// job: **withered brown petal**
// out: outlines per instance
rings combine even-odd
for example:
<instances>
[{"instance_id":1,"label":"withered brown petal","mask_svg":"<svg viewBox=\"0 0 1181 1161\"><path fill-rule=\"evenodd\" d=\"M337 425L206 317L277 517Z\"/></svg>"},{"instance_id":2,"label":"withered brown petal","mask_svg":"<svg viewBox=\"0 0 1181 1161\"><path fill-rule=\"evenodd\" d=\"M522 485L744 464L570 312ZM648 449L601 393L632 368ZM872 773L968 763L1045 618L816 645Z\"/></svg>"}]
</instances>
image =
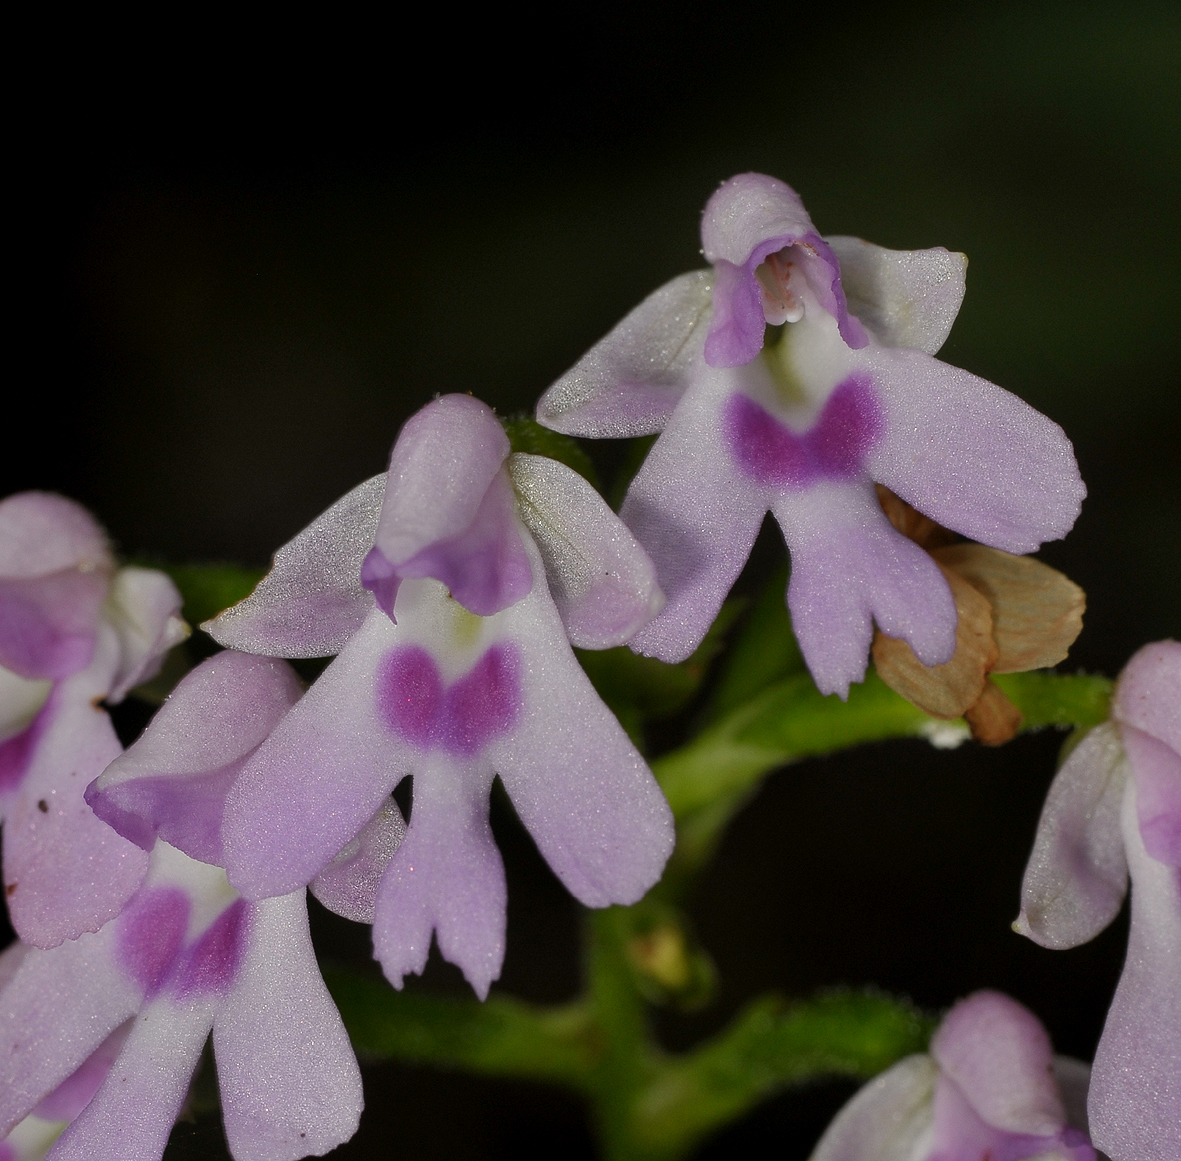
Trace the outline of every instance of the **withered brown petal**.
<instances>
[{"instance_id":1,"label":"withered brown petal","mask_svg":"<svg viewBox=\"0 0 1181 1161\"><path fill-rule=\"evenodd\" d=\"M994 682L987 680L981 698L963 714L976 740L986 745L1000 745L1012 739L1019 730L1023 717L1020 711Z\"/></svg>"},{"instance_id":2,"label":"withered brown petal","mask_svg":"<svg viewBox=\"0 0 1181 1161\"><path fill-rule=\"evenodd\" d=\"M955 601L958 616L955 654L949 663L929 668L920 662L905 640L889 637L877 631L872 648L874 662L879 675L891 688L932 716L949 719L959 717L981 697L987 674L997 658L997 649L992 637L992 615L988 600L970 584L955 573L943 568Z\"/></svg>"},{"instance_id":3,"label":"withered brown petal","mask_svg":"<svg viewBox=\"0 0 1181 1161\"><path fill-rule=\"evenodd\" d=\"M1014 555L975 543L965 543L934 549L932 555L945 567L954 570L988 598L993 610L993 630L999 654L992 670L999 673L1016 672L1051 666L1063 660L1081 630L1086 593L1064 575L1032 557Z\"/></svg>"},{"instance_id":4,"label":"withered brown petal","mask_svg":"<svg viewBox=\"0 0 1181 1161\"><path fill-rule=\"evenodd\" d=\"M952 543L956 537L950 531L916 510L884 485L876 484L877 497L884 512L895 529L924 549L930 550L938 546Z\"/></svg>"}]
</instances>

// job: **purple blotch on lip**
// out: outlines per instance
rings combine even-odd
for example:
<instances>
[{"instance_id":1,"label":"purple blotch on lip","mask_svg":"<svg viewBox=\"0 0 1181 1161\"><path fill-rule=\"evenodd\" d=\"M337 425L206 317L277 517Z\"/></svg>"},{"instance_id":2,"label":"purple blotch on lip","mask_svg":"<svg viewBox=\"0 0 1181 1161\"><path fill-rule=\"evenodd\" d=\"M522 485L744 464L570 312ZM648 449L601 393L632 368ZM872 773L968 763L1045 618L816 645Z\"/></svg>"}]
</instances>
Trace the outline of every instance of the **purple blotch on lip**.
<instances>
[{"instance_id":1,"label":"purple blotch on lip","mask_svg":"<svg viewBox=\"0 0 1181 1161\"><path fill-rule=\"evenodd\" d=\"M812 428L801 434L793 432L746 395L735 392L725 404L725 433L732 456L744 473L763 484L803 488L822 479L848 480L859 475L864 458L882 433L883 417L867 376L851 375L835 388Z\"/></svg>"},{"instance_id":2,"label":"purple blotch on lip","mask_svg":"<svg viewBox=\"0 0 1181 1161\"><path fill-rule=\"evenodd\" d=\"M174 886L145 889L129 906L120 918L117 936L120 959L125 971L151 995L156 991L168 973L181 947L189 918L190 902L184 891Z\"/></svg>"},{"instance_id":3,"label":"purple blotch on lip","mask_svg":"<svg viewBox=\"0 0 1181 1161\"><path fill-rule=\"evenodd\" d=\"M379 670L377 690L379 712L386 723L403 738L422 749L440 748L458 755L471 756L479 752L488 742L513 727L521 702L517 651L511 644L492 645L469 673L445 690L433 658L421 647L401 647L391 652Z\"/></svg>"},{"instance_id":4,"label":"purple blotch on lip","mask_svg":"<svg viewBox=\"0 0 1181 1161\"><path fill-rule=\"evenodd\" d=\"M241 959L248 915L246 900L239 899L226 908L187 951L172 981L171 990L178 998L187 998L195 994L225 994L236 975Z\"/></svg>"}]
</instances>

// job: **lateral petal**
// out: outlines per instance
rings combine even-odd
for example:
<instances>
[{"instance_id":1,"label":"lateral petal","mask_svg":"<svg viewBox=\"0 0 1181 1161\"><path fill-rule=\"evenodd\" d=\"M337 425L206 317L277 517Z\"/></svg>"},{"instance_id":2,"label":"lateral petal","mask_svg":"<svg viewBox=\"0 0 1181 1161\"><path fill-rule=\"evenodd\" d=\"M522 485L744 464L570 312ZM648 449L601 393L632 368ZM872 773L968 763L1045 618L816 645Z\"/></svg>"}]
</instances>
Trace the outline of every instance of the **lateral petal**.
<instances>
[{"instance_id":1,"label":"lateral petal","mask_svg":"<svg viewBox=\"0 0 1181 1161\"><path fill-rule=\"evenodd\" d=\"M168 576L157 570L126 566L116 574L107 597L105 614L119 638L120 653L119 664L106 699L111 704L119 702L131 688L155 675L168 650L188 637L190 629L179 615L183 600L175 585Z\"/></svg>"},{"instance_id":2,"label":"lateral petal","mask_svg":"<svg viewBox=\"0 0 1181 1161\"><path fill-rule=\"evenodd\" d=\"M309 1155L321 1156L353 1136L364 1103L358 1066L343 1023L324 984L312 948L303 891L255 904L250 940L230 996L214 1017L213 1035L224 1123L230 1150L236 1161L293 1161Z\"/></svg>"},{"instance_id":3,"label":"lateral petal","mask_svg":"<svg viewBox=\"0 0 1181 1161\"><path fill-rule=\"evenodd\" d=\"M908 1056L866 1084L846 1103L826 1130L809 1161L913 1161L914 1157L927 1155L920 1149L921 1143L930 1137L933 1114L932 1104L939 1069L926 1054Z\"/></svg>"},{"instance_id":4,"label":"lateral petal","mask_svg":"<svg viewBox=\"0 0 1181 1161\"><path fill-rule=\"evenodd\" d=\"M222 855L220 833L225 797L246 758L258 747L302 694L301 684L290 666L268 657L228 651L214 655L185 676L133 746L113 761L87 791L86 800L97 815L125 837L150 851L158 836L200 861L219 863Z\"/></svg>"},{"instance_id":5,"label":"lateral petal","mask_svg":"<svg viewBox=\"0 0 1181 1161\"><path fill-rule=\"evenodd\" d=\"M376 898L382 876L405 836L406 826L398 807L392 799L388 799L358 834L312 881L309 888L318 901L333 912L355 922L370 924L374 922Z\"/></svg>"},{"instance_id":6,"label":"lateral petal","mask_svg":"<svg viewBox=\"0 0 1181 1161\"><path fill-rule=\"evenodd\" d=\"M228 648L270 656L295 657L329 656L338 653L373 608L373 597L360 583L362 562L374 545L387 479L383 473L362 482L341 498L276 553L272 567L249 597L201 626L217 641Z\"/></svg>"},{"instance_id":7,"label":"lateral petal","mask_svg":"<svg viewBox=\"0 0 1181 1161\"><path fill-rule=\"evenodd\" d=\"M648 455L627 494L620 516L655 565L658 583L668 599L662 613L637 633L630 643L636 651L671 663L686 659L700 643L747 558L771 501L771 492L742 473L725 444L722 411L734 391L736 371L708 369L685 395L668 425Z\"/></svg>"},{"instance_id":8,"label":"lateral petal","mask_svg":"<svg viewBox=\"0 0 1181 1161\"><path fill-rule=\"evenodd\" d=\"M650 295L542 394L536 408L537 422L565 434L595 438L623 438L653 434L663 429L701 360L709 316L714 272L700 269L675 278Z\"/></svg>"},{"instance_id":9,"label":"lateral petal","mask_svg":"<svg viewBox=\"0 0 1181 1161\"><path fill-rule=\"evenodd\" d=\"M541 553L550 589L572 645L599 650L622 644L658 613L664 602L651 561L628 529L585 479L560 462L544 457L517 453L509 459L509 470L518 499L520 515Z\"/></svg>"},{"instance_id":10,"label":"lateral petal","mask_svg":"<svg viewBox=\"0 0 1181 1161\"><path fill-rule=\"evenodd\" d=\"M886 415L886 434L869 452L866 462L870 475L930 518L970 538L1015 554L1035 551L1043 541L1064 537L1077 518L1085 492L1070 443L1058 425L1003 389L919 351L870 347L860 356L871 369Z\"/></svg>"},{"instance_id":11,"label":"lateral petal","mask_svg":"<svg viewBox=\"0 0 1181 1161\"><path fill-rule=\"evenodd\" d=\"M914 251L891 251L856 237L829 236L825 239L838 258L848 308L885 346L915 348L933 356L945 342L961 306L965 291L967 256L938 247Z\"/></svg>"},{"instance_id":12,"label":"lateral petal","mask_svg":"<svg viewBox=\"0 0 1181 1161\"><path fill-rule=\"evenodd\" d=\"M245 764L226 801L222 835L227 872L233 885L250 899L284 895L309 883L373 816L401 777L413 768L412 751L378 718L376 669L391 647L402 639L397 628L384 613L375 608L334 661Z\"/></svg>"},{"instance_id":13,"label":"lateral petal","mask_svg":"<svg viewBox=\"0 0 1181 1161\"><path fill-rule=\"evenodd\" d=\"M1013 928L1043 946L1058 949L1073 947L1092 939L1116 917L1126 893L1128 869L1120 827L1121 804L1128 775L1118 729L1110 722L1091 730L1075 748L1056 775L1048 793L1022 883L1021 912Z\"/></svg>"},{"instance_id":14,"label":"lateral petal","mask_svg":"<svg viewBox=\"0 0 1181 1161\"><path fill-rule=\"evenodd\" d=\"M1125 724L1119 732L1135 777L1140 832L1148 854L1157 861L1176 868L1181 866L1181 755L1165 743L1150 735Z\"/></svg>"}]
</instances>

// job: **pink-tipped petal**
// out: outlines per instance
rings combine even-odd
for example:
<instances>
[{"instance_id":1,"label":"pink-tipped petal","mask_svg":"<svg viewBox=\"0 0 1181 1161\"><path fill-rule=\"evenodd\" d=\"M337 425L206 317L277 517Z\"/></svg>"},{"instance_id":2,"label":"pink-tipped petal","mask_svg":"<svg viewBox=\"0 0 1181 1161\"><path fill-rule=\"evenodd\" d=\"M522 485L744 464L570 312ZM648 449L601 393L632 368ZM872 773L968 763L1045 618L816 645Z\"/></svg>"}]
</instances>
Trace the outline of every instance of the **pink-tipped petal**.
<instances>
[{"instance_id":1,"label":"pink-tipped petal","mask_svg":"<svg viewBox=\"0 0 1181 1161\"><path fill-rule=\"evenodd\" d=\"M115 934L111 927L97 934L86 934L49 951L30 948L20 958L0 997L0 1134L5 1133L45 1097L72 1075L114 1030L138 1010L143 992L118 966L111 952Z\"/></svg>"},{"instance_id":2,"label":"pink-tipped petal","mask_svg":"<svg viewBox=\"0 0 1181 1161\"><path fill-rule=\"evenodd\" d=\"M710 270L682 274L651 294L542 395L536 407L537 422L565 434L595 438L623 438L653 434L663 429L701 360L707 327L714 276Z\"/></svg>"},{"instance_id":3,"label":"pink-tipped petal","mask_svg":"<svg viewBox=\"0 0 1181 1161\"><path fill-rule=\"evenodd\" d=\"M450 395L434 400L406 422L394 446L375 546L362 564L361 579L390 617L402 579L432 577L449 586L455 599L477 615L488 616L524 597L531 582L512 490L502 466L509 452L508 438L490 408L470 396Z\"/></svg>"},{"instance_id":4,"label":"pink-tipped petal","mask_svg":"<svg viewBox=\"0 0 1181 1161\"><path fill-rule=\"evenodd\" d=\"M372 609L373 597L362 585L360 574L363 561L374 544L386 486L385 474L372 477L350 491L277 552L271 569L248 598L201 626L222 645L245 652L284 657L317 657L338 654Z\"/></svg>"},{"instance_id":5,"label":"pink-tipped petal","mask_svg":"<svg viewBox=\"0 0 1181 1161\"><path fill-rule=\"evenodd\" d=\"M1134 780L1129 779L1124 798L1122 826L1132 880L1132 909L1127 958L1095 1056L1088 1105L1092 1137L1097 1148L1118 1161L1171 1161L1181 1154L1181 871L1153 859L1141 838Z\"/></svg>"},{"instance_id":6,"label":"pink-tipped petal","mask_svg":"<svg viewBox=\"0 0 1181 1161\"><path fill-rule=\"evenodd\" d=\"M93 1099L60 1137L48 1157L54 1161L92 1161L117 1157L131 1161L157 1161L162 1155L213 1022L213 1002L206 1000L178 1006L163 998L150 1003L137 1017L124 1048Z\"/></svg>"},{"instance_id":7,"label":"pink-tipped petal","mask_svg":"<svg viewBox=\"0 0 1181 1161\"><path fill-rule=\"evenodd\" d=\"M1059 426L1004 389L918 351L874 347L862 353L863 362L870 368L885 411L886 433L865 460L870 474L924 514L947 527L993 547L1020 554L1035 551L1042 542L1063 537L1077 519L1085 491L1069 441Z\"/></svg>"},{"instance_id":8,"label":"pink-tipped petal","mask_svg":"<svg viewBox=\"0 0 1181 1161\"><path fill-rule=\"evenodd\" d=\"M1170 746L1176 753L1181 753L1181 642L1167 640L1143 646L1131 659L1120 675L1113 704L1113 714L1117 720L1149 734Z\"/></svg>"},{"instance_id":9,"label":"pink-tipped petal","mask_svg":"<svg viewBox=\"0 0 1181 1161\"><path fill-rule=\"evenodd\" d=\"M90 663L100 610L114 566L105 534L86 510L72 501L49 493L25 492L0 500L0 665L31 679L57 679L78 671Z\"/></svg>"},{"instance_id":10,"label":"pink-tipped petal","mask_svg":"<svg viewBox=\"0 0 1181 1161\"><path fill-rule=\"evenodd\" d=\"M490 985L500 974L504 954L507 893L502 862L487 819L492 770L436 756L420 759L415 768L411 817L407 834L389 866L379 888L373 931L375 955L393 986L401 988L405 974L423 971L434 931L443 957L459 966L480 999L486 998Z\"/></svg>"},{"instance_id":11,"label":"pink-tipped petal","mask_svg":"<svg viewBox=\"0 0 1181 1161\"><path fill-rule=\"evenodd\" d=\"M489 616L515 603L527 594L533 582L516 512L516 499L506 471L502 468L493 476L468 527L457 534L430 543L407 559L396 561L388 556L380 542L367 559L361 577L368 585L370 575L378 603L390 616L401 579L435 578L447 586L454 599L478 616Z\"/></svg>"},{"instance_id":12,"label":"pink-tipped petal","mask_svg":"<svg viewBox=\"0 0 1181 1161\"><path fill-rule=\"evenodd\" d=\"M87 572L110 569L113 562L104 530L82 506L62 496L41 492L24 492L0 500L0 578L33 578L71 569Z\"/></svg>"},{"instance_id":13,"label":"pink-tipped petal","mask_svg":"<svg viewBox=\"0 0 1181 1161\"><path fill-rule=\"evenodd\" d=\"M122 750L106 712L91 703L106 687L102 675L88 670L69 678L55 694L54 715L35 749L19 789L5 804L3 872L11 921L23 940L45 949L96 930L119 912L140 884L147 868L147 854L100 821L83 801L87 786Z\"/></svg>"},{"instance_id":14,"label":"pink-tipped petal","mask_svg":"<svg viewBox=\"0 0 1181 1161\"><path fill-rule=\"evenodd\" d=\"M214 1018L213 1037L225 1130L231 1153L237 1161L292 1161L310 1155L321 1156L350 1138L356 1130L363 1103L360 1072L343 1024L322 980L312 948L303 891L255 904L253 926L241 969L228 998Z\"/></svg>"},{"instance_id":15,"label":"pink-tipped petal","mask_svg":"<svg viewBox=\"0 0 1181 1161\"><path fill-rule=\"evenodd\" d=\"M119 638L120 654L119 666L106 699L110 703L118 703L131 688L155 675L168 651L189 636L189 628L179 615L183 600L173 581L161 571L127 566L115 575L108 597L105 614Z\"/></svg>"},{"instance_id":16,"label":"pink-tipped petal","mask_svg":"<svg viewBox=\"0 0 1181 1161\"><path fill-rule=\"evenodd\" d=\"M0 664L26 678L59 679L88 666L94 651L94 638L109 579L107 572L98 570L83 572L77 569L68 569L43 577L28 579L0 578Z\"/></svg>"},{"instance_id":17,"label":"pink-tipped petal","mask_svg":"<svg viewBox=\"0 0 1181 1161\"><path fill-rule=\"evenodd\" d=\"M928 1153L919 1153L929 1161L1039 1161L1095 1161L1096 1156L1084 1133L1066 1126L1047 1134L1010 1131L996 1127L984 1119L950 1076L944 1072L937 1083L933 1105L933 1129Z\"/></svg>"},{"instance_id":18,"label":"pink-tipped petal","mask_svg":"<svg viewBox=\"0 0 1181 1161\"><path fill-rule=\"evenodd\" d=\"M1175 868L1181 867L1181 754L1151 735L1126 725L1119 731L1135 777L1140 831L1148 854L1158 861Z\"/></svg>"},{"instance_id":19,"label":"pink-tipped petal","mask_svg":"<svg viewBox=\"0 0 1181 1161\"><path fill-rule=\"evenodd\" d=\"M766 323L761 293L750 264L739 266L719 258L715 264L715 277L713 289L713 309L703 354L708 366L721 368L744 366L757 357L763 346ZM787 246L791 239L775 239Z\"/></svg>"},{"instance_id":20,"label":"pink-tipped petal","mask_svg":"<svg viewBox=\"0 0 1181 1161\"><path fill-rule=\"evenodd\" d=\"M659 612L664 602L651 561L628 529L585 479L560 462L536 455L518 454L511 457L508 468L518 497L520 516L542 554L549 586L571 643L582 648L601 649L623 644Z\"/></svg>"},{"instance_id":21,"label":"pink-tipped petal","mask_svg":"<svg viewBox=\"0 0 1181 1161\"><path fill-rule=\"evenodd\" d=\"M651 772L616 720L600 700L567 646L555 607L545 594L536 592L505 615L512 623L511 633L526 659L522 677L522 713L515 729L489 743L485 756L500 776L516 810L554 872L580 901L591 907L635 903L659 878L675 841L671 811Z\"/></svg>"},{"instance_id":22,"label":"pink-tipped petal","mask_svg":"<svg viewBox=\"0 0 1181 1161\"><path fill-rule=\"evenodd\" d=\"M1021 912L1014 928L1043 946L1058 949L1072 948L1093 938L1116 917L1126 893L1128 870L1120 824L1120 815L1127 772L1118 730L1110 722L1093 729L1075 748L1054 779L1046 799L1022 885Z\"/></svg>"},{"instance_id":23,"label":"pink-tipped petal","mask_svg":"<svg viewBox=\"0 0 1181 1161\"><path fill-rule=\"evenodd\" d=\"M705 255L715 266L718 274L713 296L714 312L704 357L711 366L737 366L750 362L762 348L765 316L755 270L769 255L790 247L821 307L836 319L842 340L852 349L864 348L868 340L860 323L848 313L838 259L815 229L798 195L784 183L761 174L747 173L730 178L712 195L703 212L701 236Z\"/></svg>"},{"instance_id":24,"label":"pink-tipped petal","mask_svg":"<svg viewBox=\"0 0 1181 1161\"><path fill-rule=\"evenodd\" d=\"M400 638L398 629L382 611L374 609L342 652L246 763L226 802L222 831L226 867L233 885L251 899L285 894L306 885L350 842L377 811L398 781L413 768L413 751L381 720L375 694L378 668Z\"/></svg>"},{"instance_id":25,"label":"pink-tipped petal","mask_svg":"<svg viewBox=\"0 0 1181 1161\"><path fill-rule=\"evenodd\" d=\"M855 237L831 236L825 239L838 259L849 310L886 346L913 348L934 355L946 341L965 294L966 256L940 247L915 251L892 251Z\"/></svg>"},{"instance_id":26,"label":"pink-tipped petal","mask_svg":"<svg viewBox=\"0 0 1181 1161\"><path fill-rule=\"evenodd\" d=\"M133 746L110 764L87 793L87 801L97 815L124 836L149 851L158 836L200 861L218 863L222 857L220 831L225 797L249 754L268 736L302 692L298 678L285 662L228 650L208 659L185 676Z\"/></svg>"},{"instance_id":27,"label":"pink-tipped petal","mask_svg":"<svg viewBox=\"0 0 1181 1161\"><path fill-rule=\"evenodd\" d=\"M954 651L957 614L948 583L930 556L896 531L883 514L870 485L856 482L847 484L827 483L779 499L773 508L792 557L787 600L803 654L820 691L847 697L849 684L863 680L875 621L887 636L905 639L924 665L946 664Z\"/></svg>"},{"instance_id":28,"label":"pink-tipped petal","mask_svg":"<svg viewBox=\"0 0 1181 1161\"><path fill-rule=\"evenodd\" d=\"M687 658L702 640L748 556L772 498L767 488L748 478L734 461L724 437L723 411L734 390L736 372L707 369L686 394L631 485L620 515L656 567L657 581L668 599L662 613L637 633L630 644L637 651L672 663Z\"/></svg>"},{"instance_id":29,"label":"pink-tipped petal","mask_svg":"<svg viewBox=\"0 0 1181 1161\"><path fill-rule=\"evenodd\" d=\"M335 913L355 922L373 924L377 892L386 868L406 835L406 825L396 804L390 798L351 842L311 881L310 890L319 902Z\"/></svg>"},{"instance_id":30,"label":"pink-tipped petal","mask_svg":"<svg viewBox=\"0 0 1181 1161\"><path fill-rule=\"evenodd\" d=\"M1009 1132L1046 1136L1059 1133L1065 1124L1065 1112L1053 1075L1053 1054L1049 1036L1035 1016L1012 998L994 991L980 991L959 1002L946 1016L931 1041L931 1054L978 1114L989 1126Z\"/></svg>"}]
</instances>

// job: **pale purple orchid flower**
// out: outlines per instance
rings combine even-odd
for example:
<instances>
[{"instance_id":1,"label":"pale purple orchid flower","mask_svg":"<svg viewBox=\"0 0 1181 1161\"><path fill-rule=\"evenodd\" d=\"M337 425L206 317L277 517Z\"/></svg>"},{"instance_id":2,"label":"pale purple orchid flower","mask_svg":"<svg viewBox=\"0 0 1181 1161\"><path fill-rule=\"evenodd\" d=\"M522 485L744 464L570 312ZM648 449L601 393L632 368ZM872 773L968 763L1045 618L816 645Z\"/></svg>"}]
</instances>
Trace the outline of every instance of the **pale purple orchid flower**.
<instances>
[{"instance_id":1,"label":"pale purple orchid flower","mask_svg":"<svg viewBox=\"0 0 1181 1161\"><path fill-rule=\"evenodd\" d=\"M506 891L503 867L488 824L488 796L496 774L547 862L571 892L589 907L635 902L658 878L674 843L671 813L648 767L580 669L569 645L602 648L623 643L660 608L652 565L626 528L582 477L553 459L510 452L508 440L491 410L470 396L450 395L433 401L405 425L393 450L390 472L359 485L277 553L273 569L249 598L205 626L220 643L241 651L292 657L340 654L244 765L228 797L220 834L229 878L248 899L281 895L310 882L324 903L343 914L374 923L374 952L394 986L425 966L434 932L443 956L459 965L481 998L500 971L504 953ZM404 840L390 793L406 775L413 775L413 805Z\"/></svg>"},{"instance_id":2,"label":"pale purple orchid flower","mask_svg":"<svg viewBox=\"0 0 1181 1161\"><path fill-rule=\"evenodd\" d=\"M820 238L794 190L770 177L746 173L724 183L705 207L701 239L713 269L684 274L657 290L544 393L537 406L537 421L569 435L615 439L661 433L628 492L621 515L653 560L668 604L630 643L635 650L675 663L698 646L747 557L767 511L774 513L790 550L792 569L787 598L804 656L820 690L847 696L849 683L863 679L875 621L888 636L904 638L925 665L945 664L954 652L956 613L949 586L931 557L891 527L875 496L874 482L883 484L933 520L972 539L1014 553L1028 553L1071 529L1085 493L1070 443L1058 426L1007 391L932 357L946 339L963 298L966 258L940 248L897 253L851 237ZM766 326L783 326L777 342L764 347Z\"/></svg>"},{"instance_id":3,"label":"pale purple orchid flower","mask_svg":"<svg viewBox=\"0 0 1181 1161\"><path fill-rule=\"evenodd\" d=\"M1088 1069L1080 1060L1054 1056L1048 1035L1034 1015L1009 996L981 990L952 1007L932 1039L929 1055L910 1055L863 1087L837 1115L812 1153L811 1161L1093 1161L1097 1157L1087 1138L1085 1109Z\"/></svg>"},{"instance_id":4,"label":"pale purple orchid flower","mask_svg":"<svg viewBox=\"0 0 1181 1161\"><path fill-rule=\"evenodd\" d=\"M138 887L147 867L147 855L97 820L82 799L87 784L122 750L102 702L118 703L133 686L155 674L168 650L187 636L188 628L178 615L182 599L169 578L154 570L130 567L117 570L103 530L82 507L58 495L27 492L0 501L0 812L3 823L3 878L11 921L24 942L47 948L98 928L115 916Z\"/></svg>"},{"instance_id":5,"label":"pale purple orchid flower","mask_svg":"<svg viewBox=\"0 0 1181 1161\"><path fill-rule=\"evenodd\" d=\"M1068 949L1092 939L1117 916L1131 877L1132 913L1127 957L1095 1057L1089 1109L1095 1143L1115 1161L1165 1161L1181 1155L1181 642L1167 641L1147 645L1133 656L1117 682L1111 721L1088 732L1063 764L1049 790L1022 887L1022 910L1014 928L1046 947Z\"/></svg>"},{"instance_id":6,"label":"pale purple orchid flower","mask_svg":"<svg viewBox=\"0 0 1181 1161\"><path fill-rule=\"evenodd\" d=\"M84 1161L117 1156L123 1161L153 1161L161 1157L211 1030L227 1141L235 1161L287 1161L328 1152L354 1134L363 1104L360 1074L347 1034L319 973L311 944L303 891L251 904L232 891L222 869L196 862L161 840L154 846L146 879L120 915L99 930L48 950L13 944L0 958L0 1131L21 1136L39 1127L26 1119L71 1121L47 1153L48 1161Z\"/></svg>"}]
</instances>

